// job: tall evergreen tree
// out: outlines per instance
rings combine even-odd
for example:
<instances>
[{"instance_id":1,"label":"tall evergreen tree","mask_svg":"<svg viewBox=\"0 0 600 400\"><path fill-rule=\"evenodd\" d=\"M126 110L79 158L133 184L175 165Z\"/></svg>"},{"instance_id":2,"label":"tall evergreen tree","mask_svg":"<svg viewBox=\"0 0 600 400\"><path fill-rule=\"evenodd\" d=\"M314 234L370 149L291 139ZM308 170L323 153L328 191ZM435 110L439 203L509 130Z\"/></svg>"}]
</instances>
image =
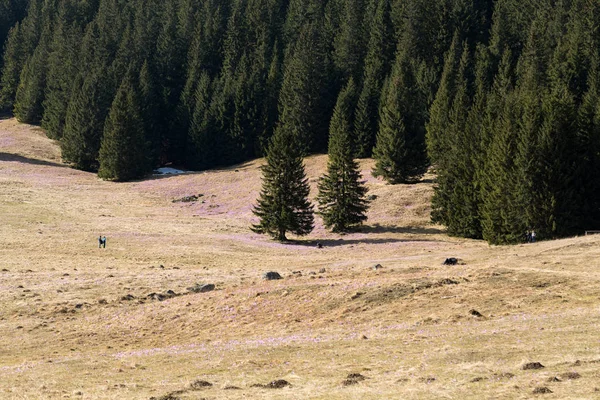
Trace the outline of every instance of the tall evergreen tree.
<instances>
[{"instance_id":1,"label":"tall evergreen tree","mask_svg":"<svg viewBox=\"0 0 600 400\"><path fill-rule=\"evenodd\" d=\"M99 153L99 167L98 174L100 178L118 181L124 181L142 177L152 170L148 150L148 143L146 139L138 96L132 73L128 73L121 85L113 102L104 127L104 132Z\"/></svg>"},{"instance_id":2,"label":"tall evergreen tree","mask_svg":"<svg viewBox=\"0 0 600 400\"><path fill-rule=\"evenodd\" d=\"M587 83L588 89L584 95L578 111L577 124L577 153L581 158L576 165L577 171L577 181L576 186L580 191L580 195L583 200L579 211L580 229L585 230L592 226L600 226L600 180L596 178L600 175L600 86L597 62L594 62ZM598 58L593 56L594 61Z\"/></svg>"},{"instance_id":3,"label":"tall evergreen tree","mask_svg":"<svg viewBox=\"0 0 600 400\"><path fill-rule=\"evenodd\" d=\"M211 82L210 78L207 72L203 72L199 79L195 95L194 105L195 104L188 134L188 144L186 147L186 163L191 168L199 170L211 168L219 164L220 160L220 149L218 145L218 140L210 112Z\"/></svg>"},{"instance_id":4,"label":"tall evergreen tree","mask_svg":"<svg viewBox=\"0 0 600 400\"><path fill-rule=\"evenodd\" d=\"M45 93L48 50L48 39L44 38L39 44L31 57L26 63L21 75L15 98L14 113L19 121L32 124L36 124L41 121L43 110L42 104L44 100Z\"/></svg>"},{"instance_id":5,"label":"tall evergreen tree","mask_svg":"<svg viewBox=\"0 0 600 400\"><path fill-rule=\"evenodd\" d=\"M24 63L28 55L22 47L23 35L20 24L18 23L10 30L3 54L3 64L2 74L0 78L0 109L12 109L16 92L18 87L20 74Z\"/></svg>"},{"instance_id":6,"label":"tall evergreen tree","mask_svg":"<svg viewBox=\"0 0 600 400\"><path fill-rule=\"evenodd\" d=\"M284 126L286 130L293 130L304 153L323 150L327 137L328 127L325 121L329 121L330 109L328 94L328 90L330 83L328 73L329 69L320 34L321 21L309 22L301 31L299 40L289 57L285 67L283 81L279 99L279 119L278 124Z\"/></svg>"},{"instance_id":7,"label":"tall evergreen tree","mask_svg":"<svg viewBox=\"0 0 600 400\"><path fill-rule=\"evenodd\" d=\"M448 116L448 124L444 132L446 145L445 153L440 163L434 197L432 201L432 217L444 222L450 234L464 237L477 238L481 236L481 231L478 211L476 183L474 165L477 148L474 142L478 139L467 123L472 101L471 85L472 81L472 69L470 53L467 43L465 43L455 84L455 94Z\"/></svg>"},{"instance_id":8,"label":"tall evergreen tree","mask_svg":"<svg viewBox=\"0 0 600 400\"><path fill-rule=\"evenodd\" d=\"M156 42L156 50L154 58L154 68L158 82L160 82L159 99L162 112L159 119L159 128L162 134L163 155L164 159L173 162L181 162L183 158L186 132L180 129L169 117L174 114L185 82L185 47L180 38L178 28L179 21L175 2L165 2L162 26Z\"/></svg>"},{"instance_id":9,"label":"tall evergreen tree","mask_svg":"<svg viewBox=\"0 0 600 400\"><path fill-rule=\"evenodd\" d=\"M438 90L434 101L429 111L430 118L426 126L427 133L426 140L428 155L434 168L439 164L442 169L447 166L444 162L444 157L448 153L450 145L448 138L445 132L450 123L449 120L450 111L455 94L456 86L456 73L457 75L461 49L457 34L455 36L451 46L446 55L446 58Z\"/></svg>"},{"instance_id":10,"label":"tall evergreen tree","mask_svg":"<svg viewBox=\"0 0 600 400\"><path fill-rule=\"evenodd\" d=\"M364 0L347 0L343 2L343 14L340 22L339 33L335 36L333 45L334 49L333 59L338 75L347 80L351 77L356 80L360 79L362 75L361 66L361 60L363 59L366 46L363 39L365 35L363 31L362 20L364 13Z\"/></svg>"},{"instance_id":11,"label":"tall evergreen tree","mask_svg":"<svg viewBox=\"0 0 600 400\"><path fill-rule=\"evenodd\" d=\"M14 26L22 20L27 4L27 0L2 0L0 3L0 72L3 68L3 55L2 50L10 30ZM1 92L1 81L0 83L0 94Z\"/></svg>"},{"instance_id":12,"label":"tall evergreen tree","mask_svg":"<svg viewBox=\"0 0 600 400\"><path fill-rule=\"evenodd\" d=\"M312 231L314 224L313 207L308 198L310 189L304 168L302 156L297 138L289 127L279 126L272 138L266 159L267 163L263 168L263 182L258 204L254 207L253 212L261 221L251 227L254 232L268 234L277 240L282 241L287 240L286 233L290 232L297 235L307 235Z\"/></svg>"},{"instance_id":13,"label":"tall evergreen tree","mask_svg":"<svg viewBox=\"0 0 600 400\"><path fill-rule=\"evenodd\" d=\"M520 212L522 205L515 195L514 184L518 167L515 163L514 156L517 152L517 128L518 112L512 92L508 97L504 102L504 106L500 117L495 124L495 134L487 153L486 173L483 182L483 201L481 205L482 227L483 238L493 244L506 244L522 242L528 227Z\"/></svg>"},{"instance_id":14,"label":"tall evergreen tree","mask_svg":"<svg viewBox=\"0 0 600 400\"><path fill-rule=\"evenodd\" d=\"M272 136L275 125L278 115L278 101L282 78L280 56L277 41L274 45L272 52L272 58L266 78L265 86L264 110L263 119L263 131L259 135L258 139L260 148L258 152L259 155L265 155L267 150L269 141Z\"/></svg>"},{"instance_id":15,"label":"tall evergreen tree","mask_svg":"<svg viewBox=\"0 0 600 400\"><path fill-rule=\"evenodd\" d=\"M161 138L158 125L159 103L155 79L149 62L145 61L142 66L139 75L139 98L141 115L144 125L145 137L149 144L149 148L151 164L155 166L160 164Z\"/></svg>"},{"instance_id":16,"label":"tall evergreen tree","mask_svg":"<svg viewBox=\"0 0 600 400\"><path fill-rule=\"evenodd\" d=\"M0 94L0 107L13 109L15 97L20 83L20 77L27 61L32 57L34 52L38 46L42 29L51 23L44 18L44 5L42 0L30 0L27 9L27 16L18 24L10 30L6 45L6 49L4 55L4 64L0 86L2 90ZM45 11L51 11L51 4L47 4ZM39 54L39 58L44 54Z\"/></svg>"},{"instance_id":17,"label":"tall evergreen tree","mask_svg":"<svg viewBox=\"0 0 600 400\"><path fill-rule=\"evenodd\" d=\"M356 87L352 78L340 93L330 125L329 152L329 159L326 174L320 178L318 185L319 193L317 199L319 206L319 213L322 217L327 228L331 228L335 232L346 232L367 220L366 212L368 208L368 202L365 197L367 190L362 181L358 163L354 160L351 143L352 120L356 91Z\"/></svg>"},{"instance_id":18,"label":"tall evergreen tree","mask_svg":"<svg viewBox=\"0 0 600 400\"><path fill-rule=\"evenodd\" d=\"M73 77L78 73L78 58L82 31L78 24L72 20L74 11L70 7L67 1L59 14L57 26L51 41L48 58L45 95L43 104L44 112L42 120L42 126L46 131L48 136L53 139L60 139L63 133L67 109L73 86Z\"/></svg>"},{"instance_id":19,"label":"tall evergreen tree","mask_svg":"<svg viewBox=\"0 0 600 400\"><path fill-rule=\"evenodd\" d=\"M64 133L61 142L62 157L66 161L72 163L75 168L90 171L98 171L98 158L105 116L106 95L102 88L102 80L98 73L92 72L85 79L79 75L74 83L72 97L67 110Z\"/></svg>"},{"instance_id":20,"label":"tall evergreen tree","mask_svg":"<svg viewBox=\"0 0 600 400\"><path fill-rule=\"evenodd\" d=\"M355 112L354 139L355 143L354 147L355 155L360 158L372 156L372 151L375 144L378 127L378 113L380 105L381 93L384 80L389 71L393 58L394 50L393 29L390 14L390 0L373 0L376 4L376 10L371 25L364 28L369 30L370 34L364 66L362 89L359 96Z\"/></svg>"},{"instance_id":21,"label":"tall evergreen tree","mask_svg":"<svg viewBox=\"0 0 600 400\"><path fill-rule=\"evenodd\" d=\"M373 172L374 176L381 176L392 184L417 182L427 170L428 164L425 143L424 125L425 121L420 95L416 86L411 64L405 53L399 52L390 77L381 109L379 131L377 135L377 143L374 150L374 156L376 162Z\"/></svg>"},{"instance_id":22,"label":"tall evergreen tree","mask_svg":"<svg viewBox=\"0 0 600 400\"><path fill-rule=\"evenodd\" d=\"M515 93L513 81L514 77L512 62L512 54L509 50L505 50L502 55L499 71L495 78L492 89L488 97L483 126L485 161L482 170L477 172L481 192L480 196L479 213L481 221L483 239L493 244L505 244L522 242L525 238L525 231L530 228L523 214L523 204L520 197L515 188L519 183L519 166L515 157L519 152L519 113L518 98Z\"/></svg>"}]
</instances>

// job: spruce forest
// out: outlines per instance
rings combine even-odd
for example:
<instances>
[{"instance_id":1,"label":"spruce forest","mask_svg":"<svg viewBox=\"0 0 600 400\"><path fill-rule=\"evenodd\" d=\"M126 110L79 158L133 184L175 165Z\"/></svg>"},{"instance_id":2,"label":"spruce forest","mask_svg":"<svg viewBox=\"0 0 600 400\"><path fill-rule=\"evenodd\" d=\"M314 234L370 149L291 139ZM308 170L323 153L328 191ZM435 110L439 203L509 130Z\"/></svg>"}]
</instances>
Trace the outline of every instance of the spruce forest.
<instances>
[{"instance_id":1,"label":"spruce forest","mask_svg":"<svg viewBox=\"0 0 600 400\"><path fill-rule=\"evenodd\" d=\"M302 155L327 152L330 132L348 137L340 141L355 158L375 157L375 174L393 184L418 182L429 166L437 173L432 220L446 226L450 235L484 239L497 245L525 241L525 232L534 228L540 240L576 234L586 229L600 229L600 6L596 0L55 0L0 0L0 41L4 44L0 65L0 108L25 123L40 124L51 138L59 140L65 162L112 180L136 180L160 165L173 164L195 170L231 165L268 154L270 140L277 128L292 133ZM345 114L332 119L337 103Z\"/></svg>"}]
</instances>

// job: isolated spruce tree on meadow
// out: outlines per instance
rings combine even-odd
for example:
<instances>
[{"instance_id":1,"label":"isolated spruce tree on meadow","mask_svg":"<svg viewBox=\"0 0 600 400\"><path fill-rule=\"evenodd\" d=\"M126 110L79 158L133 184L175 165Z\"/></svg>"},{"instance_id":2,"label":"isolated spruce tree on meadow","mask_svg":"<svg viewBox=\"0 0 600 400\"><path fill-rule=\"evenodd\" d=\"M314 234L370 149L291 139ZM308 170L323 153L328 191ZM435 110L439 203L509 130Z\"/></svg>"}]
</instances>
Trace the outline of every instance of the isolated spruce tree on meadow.
<instances>
[{"instance_id":1,"label":"isolated spruce tree on meadow","mask_svg":"<svg viewBox=\"0 0 600 400\"><path fill-rule=\"evenodd\" d=\"M319 193L317 199L319 206L319 213L323 219L326 227L331 228L333 232L345 232L360 224L367 219L366 212L368 208L368 202L365 197L367 189L362 182L358 164L353 157L350 135L352 131L352 113L356 89L353 79L350 79L347 85L340 93L330 125L328 172L320 178L318 185Z\"/></svg>"},{"instance_id":2,"label":"isolated spruce tree on meadow","mask_svg":"<svg viewBox=\"0 0 600 400\"><path fill-rule=\"evenodd\" d=\"M280 125L273 136L266 156L267 164L262 167L263 177L262 191L253 212L260 219L259 223L252 226L253 232L268 234L278 241L285 241L287 232L302 236L308 234L312 231L314 224L313 207L307 198L310 190L303 163L301 149L292 130L284 125Z\"/></svg>"}]
</instances>

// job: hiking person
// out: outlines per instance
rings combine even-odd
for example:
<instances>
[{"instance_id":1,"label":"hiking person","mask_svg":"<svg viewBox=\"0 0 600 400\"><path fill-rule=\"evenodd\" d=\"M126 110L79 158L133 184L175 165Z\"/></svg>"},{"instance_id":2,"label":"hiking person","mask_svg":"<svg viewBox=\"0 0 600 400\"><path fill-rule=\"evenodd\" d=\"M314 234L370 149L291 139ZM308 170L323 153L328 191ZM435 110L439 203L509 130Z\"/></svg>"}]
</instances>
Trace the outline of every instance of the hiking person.
<instances>
[{"instance_id":1,"label":"hiking person","mask_svg":"<svg viewBox=\"0 0 600 400\"><path fill-rule=\"evenodd\" d=\"M102 239L102 242L103 248L106 248L106 237L105 235Z\"/></svg>"},{"instance_id":2,"label":"hiking person","mask_svg":"<svg viewBox=\"0 0 600 400\"><path fill-rule=\"evenodd\" d=\"M101 248L103 243L102 235L101 234L98 238L98 247Z\"/></svg>"},{"instance_id":3,"label":"hiking person","mask_svg":"<svg viewBox=\"0 0 600 400\"><path fill-rule=\"evenodd\" d=\"M534 230L532 230L530 235L531 239L531 243L535 243L536 239L536 234Z\"/></svg>"}]
</instances>

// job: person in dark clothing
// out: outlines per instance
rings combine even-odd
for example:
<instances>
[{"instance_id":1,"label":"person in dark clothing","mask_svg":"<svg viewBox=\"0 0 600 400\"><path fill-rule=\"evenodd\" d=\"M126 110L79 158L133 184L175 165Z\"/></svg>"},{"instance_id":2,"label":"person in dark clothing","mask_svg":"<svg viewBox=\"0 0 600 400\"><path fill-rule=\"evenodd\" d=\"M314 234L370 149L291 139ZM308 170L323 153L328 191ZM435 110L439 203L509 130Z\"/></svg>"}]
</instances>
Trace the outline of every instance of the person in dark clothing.
<instances>
[{"instance_id":1,"label":"person in dark clothing","mask_svg":"<svg viewBox=\"0 0 600 400\"><path fill-rule=\"evenodd\" d=\"M101 248L103 244L103 240L101 234L98 239L98 247Z\"/></svg>"}]
</instances>

